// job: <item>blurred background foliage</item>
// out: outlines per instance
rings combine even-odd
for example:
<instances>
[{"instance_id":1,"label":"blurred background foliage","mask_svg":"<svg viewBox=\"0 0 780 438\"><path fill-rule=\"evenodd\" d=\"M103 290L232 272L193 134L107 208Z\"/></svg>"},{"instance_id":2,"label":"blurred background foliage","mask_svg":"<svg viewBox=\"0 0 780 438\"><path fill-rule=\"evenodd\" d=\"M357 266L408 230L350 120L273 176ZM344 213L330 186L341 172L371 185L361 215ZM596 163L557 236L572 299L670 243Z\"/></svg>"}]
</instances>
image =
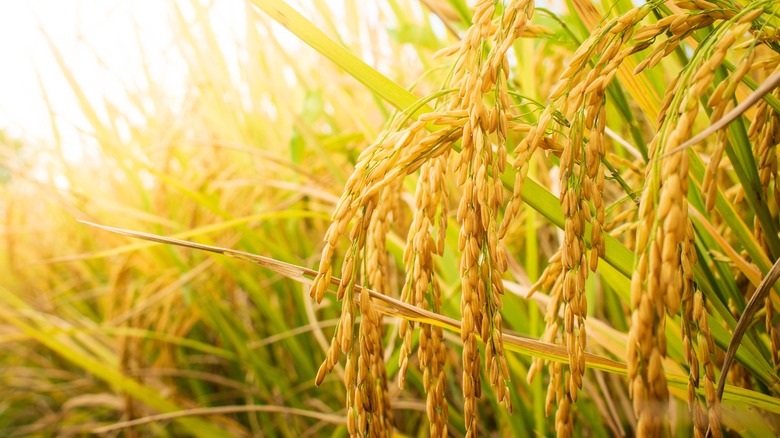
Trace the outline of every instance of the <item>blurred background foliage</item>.
<instances>
[{"instance_id":1,"label":"blurred background foliage","mask_svg":"<svg viewBox=\"0 0 780 438\"><path fill-rule=\"evenodd\" d=\"M177 89L169 90L149 72L142 83L124 90L118 104L102 96L92 97L89 83L75 74L68 58L52 40L50 48L87 124L78 127L86 137L82 161L66 160L69 146L57 141L38 145L3 136L0 208L3 217L0 297L0 336L3 346L0 356L0 430L4 436L81 435L103 424L145 416L156 412L214 406L261 405L276 407L269 412L225 413L182 424L155 423L120 432L126 436L208 435L217 429L232 435L316 436L344 431L343 387L336 375L317 389L313 381L339 308L329 301L315 307L303 286L233 259L133 241L94 230L74 221L78 218L235 248L307 266L313 266L330 213L359 152L378 135L393 109L248 4L242 6L246 21L230 40L216 33L211 5L194 2L171 2L169 23L176 39L168 54L186 62L186 79ZM312 1L296 5L325 33L403 84L428 94L442 77L429 58L448 41L445 33L431 30L436 17L414 0L370 3ZM424 409L413 386L396 396L409 432L424 425ZM50 103L53 132L70 123L69 115L57 114Z\"/></svg>"}]
</instances>

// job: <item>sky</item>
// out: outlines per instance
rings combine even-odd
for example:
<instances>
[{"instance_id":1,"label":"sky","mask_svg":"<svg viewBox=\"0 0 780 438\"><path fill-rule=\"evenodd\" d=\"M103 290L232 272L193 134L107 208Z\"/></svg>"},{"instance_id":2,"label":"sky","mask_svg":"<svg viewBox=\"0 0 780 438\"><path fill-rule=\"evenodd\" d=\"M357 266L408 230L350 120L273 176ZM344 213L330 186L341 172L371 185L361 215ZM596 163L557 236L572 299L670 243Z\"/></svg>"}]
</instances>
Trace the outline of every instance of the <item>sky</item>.
<instances>
[{"instance_id":1,"label":"sky","mask_svg":"<svg viewBox=\"0 0 780 438\"><path fill-rule=\"evenodd\" d=\"M52 46L61 54L64 62L91 101L101 101L102 97L120 106L127 90L143 86L142 59L146 62L157 83L162 83L175 95L177 84L183 83L185 65L174 47L171 18L174 2L178 2L185 14L190 10L188 0L161 1L157 0L0 0L0 57L3 61L0 85L0 129L13 138L21 139L26 143L52 142L54 138L47 100L56 114L60 134L67 158L77 162L82 155L81 145L90 139L79 129L86 125L74 94L54 56ZM223 27L228 38L231 30L244 25L245 3L240 1L215 1L211 11L215 27Z\"/></svg>"}]
</instances>

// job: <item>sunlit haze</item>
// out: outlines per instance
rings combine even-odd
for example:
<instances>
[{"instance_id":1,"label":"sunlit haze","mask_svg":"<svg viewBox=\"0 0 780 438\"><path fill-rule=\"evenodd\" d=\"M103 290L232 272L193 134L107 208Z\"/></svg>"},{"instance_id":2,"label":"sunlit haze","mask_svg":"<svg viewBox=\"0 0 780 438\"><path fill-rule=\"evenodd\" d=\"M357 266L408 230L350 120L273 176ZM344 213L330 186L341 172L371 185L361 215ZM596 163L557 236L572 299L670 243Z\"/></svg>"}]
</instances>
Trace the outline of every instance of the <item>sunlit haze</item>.
<instances>
[{"instance_id":1,"label":"sunlit haze","mask_svg":"<svg viewBox=\"0 0 780 438\"><path fill-rule=\"evenodd\" d=\"M3 0L0 4L2 23L0 27L0 58L4 60L3 79L0 83L0 128L12 138L22 138L27 144L50 143L58 138L66 159L72 162L80 161L93 141L77 97L63 72L69 72L78 84L78 88L94 106L100 118L106 113L96 102L109 102L132 121L134 116L124 103L129 91L144 91L148 85L146 74L153 78L156 86L165 88L166 98L176 100L183 92L186 65L175 45L175 16L177 8L185 18L193 13L189 1L158 1L38 0L26 2ZM229 67L237 67L236 42L246 22L246 4L242 2L218 1L209 6L211 21ZM279 30L278 37L285 41L293 39L288 33ZM56 53L61 56L62 65L58 64Z\"/></svg>"}]
</instances>

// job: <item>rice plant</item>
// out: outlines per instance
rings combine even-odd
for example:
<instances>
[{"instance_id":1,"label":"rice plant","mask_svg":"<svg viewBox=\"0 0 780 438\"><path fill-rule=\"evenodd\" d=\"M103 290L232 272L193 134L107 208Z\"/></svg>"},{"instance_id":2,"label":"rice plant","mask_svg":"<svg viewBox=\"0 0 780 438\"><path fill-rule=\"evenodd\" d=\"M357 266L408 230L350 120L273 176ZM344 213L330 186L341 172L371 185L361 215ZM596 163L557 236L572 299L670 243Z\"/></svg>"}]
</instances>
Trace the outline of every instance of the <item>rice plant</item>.
<instances>
[{"instance_id":1,"label":"rice plant","mask_svg":"<svg viewBox=\"0 0 780 438\"><path fill-rule=\"evenodd\" d=\"M4 344L1 428L7 436L97 433L134 436L597 436L773 436L780 433L777 320L780 232L777 158L780 141L780 8L771 0L747 3L699 0L600 3L573 0L552 10L529 0L453 0L344 2L341 12L323 2L299 4L277 0L248 1L238 74L220 49L207 6L194 1L172 15L191 90L180 105L171 105L149 76L146 91L126 91L143 121L111 108L101 116L53 42L51 49L80 104L100 154L93 164L72 165L46 150L35 152L53 162L47 180L34 177L26 146L3 140L4 279L0 317ZM293 33L316 62L308 62L278 40L280 24Z\"/></svg>"}]
</instances>

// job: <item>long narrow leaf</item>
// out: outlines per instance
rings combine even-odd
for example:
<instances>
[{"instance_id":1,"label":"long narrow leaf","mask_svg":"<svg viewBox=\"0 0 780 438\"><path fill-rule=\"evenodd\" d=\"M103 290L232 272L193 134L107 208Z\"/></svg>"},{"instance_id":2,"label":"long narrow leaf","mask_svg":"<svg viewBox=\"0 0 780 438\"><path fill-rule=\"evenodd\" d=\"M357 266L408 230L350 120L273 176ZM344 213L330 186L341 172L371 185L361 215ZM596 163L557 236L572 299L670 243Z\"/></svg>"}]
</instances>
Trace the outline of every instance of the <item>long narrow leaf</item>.
<instances>
[{"instance_id":1,"label":"long narrow leaf","mask_svg":"<svg viewBox=\"0 0 780 438\"><path fill-rule=\"evenodd\" d=\"M311 269L242 251L207 245L151 234L102 225L84 221L79 222L111 232L135 238L196 249L236 258L259 265L298 282L310 283L318 273ZM399 300L355 284L356 293L368 292L372 297L383 304L376 309L387 315L438 326L459 333L461 322L405 303ZM567 350L562 346L524 337L516 334L506 332L502 336L506 349L519 353L565 363L569 361ZM727 395L724 399L742 402L780 414L780 400L763 394L741 388L729 386L724 390ZM589 367L626 376L625 364L592 353L585 353L585 359ZM683 390L687 387L688 376L666 373L669 386ZM340 283L340 279L333 277L330 282L336 287Z\"/></svg>"}]
</instances>

